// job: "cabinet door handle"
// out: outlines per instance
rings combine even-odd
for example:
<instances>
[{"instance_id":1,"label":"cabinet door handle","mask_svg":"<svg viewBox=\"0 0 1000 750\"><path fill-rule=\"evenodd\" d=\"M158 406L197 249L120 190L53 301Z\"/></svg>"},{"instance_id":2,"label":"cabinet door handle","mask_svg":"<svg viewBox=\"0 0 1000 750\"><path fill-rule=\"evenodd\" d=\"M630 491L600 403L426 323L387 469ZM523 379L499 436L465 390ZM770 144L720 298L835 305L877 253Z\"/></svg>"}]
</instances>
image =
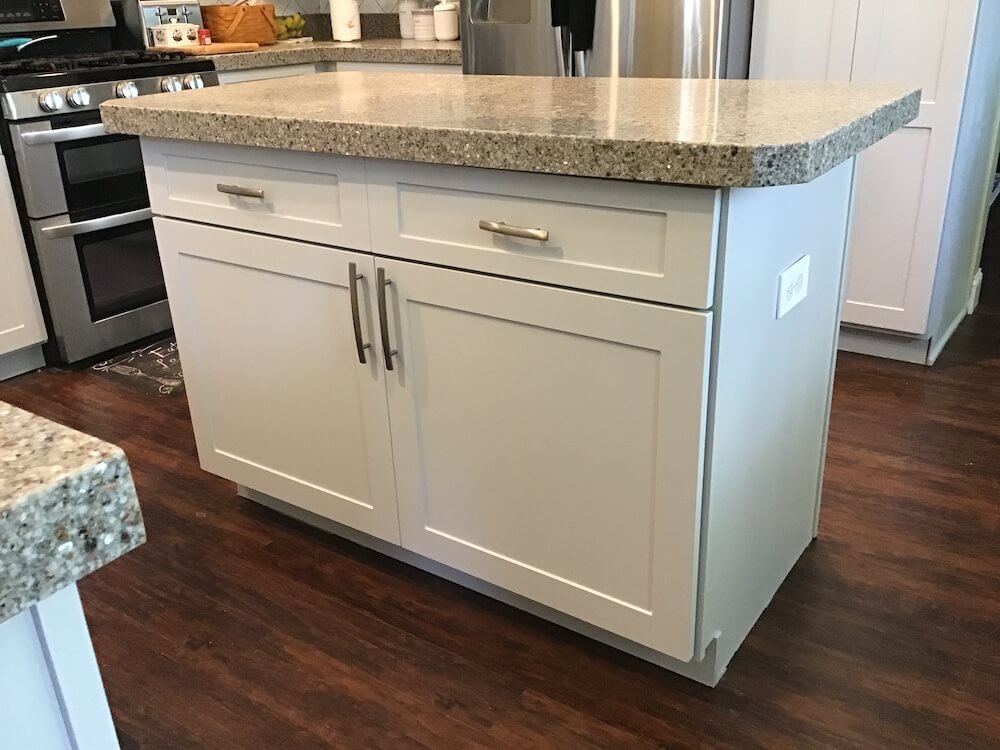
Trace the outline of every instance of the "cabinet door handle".
<instances>
[{"instance_id":1,"label":"cabinet door handle","mask_svg":"<svg viewBox=\"0 0 1000 750\"><path fill-rule=\"evenodd\" d=\"M509 225L503 222L499 222L482 219L479 222L479 228L483 230L498 234L525 239L531 239L546 243L549 239L549 234L548 230L537 228L528 228Z\"/></svg>"},{"instance_id":2,"label":"cabinet door handle","mask_svg":"<svg viewBox=\"0 0 1000 750\"><path fill-rule=\"evenodd\" d=\"M262 200L264 199L264 189L245 188L241 186L217 183L217 191L225 194Z\"/></svg>"},{"instance_id":3,"label":"cabinet door handle","mask_svg":"<svg viewBox=\"0 0 1000 750\"><path fill-rule=\"evenodd\" d=\"M363 342L363 335L360 316L358 288L358 282L365 277L361 274L357 273L357 263L351 262L348 269L349 277L349 287L354 333L358 357L360 364L367 364L366 350L370 348L372 344Z\"/></svg>"},{"instance_id":4,"label":"cabinet door handle","mask_svg":"<svg viewBox=\"0 0 1000 750\"><path fill-rule=\"evenodd\" d=\"M386 293L385 288L393 282L386 278L384 268L377 268L377 296L380 321L381 340L386 370L391 371L395 369L393 364L392 357L398 353L398 350L390 348Z\"/></svg>"}]
</instances>

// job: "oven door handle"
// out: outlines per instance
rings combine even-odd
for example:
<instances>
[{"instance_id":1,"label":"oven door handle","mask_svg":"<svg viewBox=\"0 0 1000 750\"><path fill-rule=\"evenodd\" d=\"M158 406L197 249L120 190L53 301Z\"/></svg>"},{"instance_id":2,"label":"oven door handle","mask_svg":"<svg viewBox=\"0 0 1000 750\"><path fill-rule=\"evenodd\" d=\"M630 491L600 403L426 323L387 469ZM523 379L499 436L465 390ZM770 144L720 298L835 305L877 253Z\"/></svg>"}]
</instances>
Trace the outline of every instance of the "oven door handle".
<instances>
[{"instance_id":1,"label":"oven door handle","mask_svg":"<svg viewBox=\"0 0 1000 750\"><path fill-rule=\"evenodd\" d=\"M46 237L52 239L65 238L116 227L151 219L153 214L150 207L129 212L90 220L47 227L41 229L41 233Z\"/></svg>"},{"instance_id":2,"label":"oven door handle","mask_svg":"<svg viewBox=\"0 0 1000 750\"><path fill-rule=\"evenodd\" d=\"M27 145L46 145L100 137L106 135L106 131L103 122L89 125L41 131L26 132L21 134L22 141Z\"/></svg>"}]
</instances>

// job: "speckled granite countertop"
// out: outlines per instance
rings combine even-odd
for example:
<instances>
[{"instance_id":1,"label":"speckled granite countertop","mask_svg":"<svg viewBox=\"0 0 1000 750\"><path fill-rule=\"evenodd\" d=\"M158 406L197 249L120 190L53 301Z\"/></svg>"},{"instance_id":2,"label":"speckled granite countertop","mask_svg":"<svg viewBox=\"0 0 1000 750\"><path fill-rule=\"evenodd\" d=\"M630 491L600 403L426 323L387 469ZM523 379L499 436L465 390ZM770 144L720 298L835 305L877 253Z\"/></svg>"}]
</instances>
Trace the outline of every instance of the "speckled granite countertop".
<instances>
[{"instance_id":1,"label":"speckled granite countertop","mask_svg":"<svg viewBox=\"0 0 1000 750\"><path fill-rule=\"evenodd\" d=\"M342 72L299 77L292 87L284 80L269 80L102 104L102 112L107 131L156 137L533 172L713 186L764 186L809 182L914 119L919 111L919 91L905 86L763 81L514 77Z\"/></svg>"},{"instance_id":2,"label":"speckled granite countertop","mask_svg":"<svg viewBox=\"0 0 1000 750\"><path fill-rule=\"evenodd\" d=\"M219 72L287 65L323 62L357 62L462 65L462 42L432 42L397 39L365 39L357 42L322 42L283 44L264 47L255 52L226 54L211 56Z\"/></svg>"},{"instance_id":3,"label":"speckled granite countertop","mask_svg":"<svg viewBox=\"0 0 1000 750\"><path fill-rule=\"evenodd\" d=\"M120 448L0 402L0 623L125 554L145 541L145 530L127 459Z\"/></svg>"}]
</instances>

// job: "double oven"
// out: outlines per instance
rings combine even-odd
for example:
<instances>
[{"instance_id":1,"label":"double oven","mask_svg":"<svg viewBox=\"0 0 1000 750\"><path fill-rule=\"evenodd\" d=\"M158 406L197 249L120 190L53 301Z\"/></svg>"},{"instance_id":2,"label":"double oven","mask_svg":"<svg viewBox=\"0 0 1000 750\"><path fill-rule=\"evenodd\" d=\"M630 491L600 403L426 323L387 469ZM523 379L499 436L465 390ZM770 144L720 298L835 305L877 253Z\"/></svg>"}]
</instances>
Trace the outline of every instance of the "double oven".
<instances>
[{"instance_id":1,"label":"double oven","mask_svg":"<svg viewBox=\"0 0 1000 750\"><path fill-rule=\"evenodd\" d=\"M37 268L43 288L53 342L63 363L76 362L170 328L171 321L153 228L138 138L105 134L98 110L8 124Z\"/></svg>"}]
</instances>

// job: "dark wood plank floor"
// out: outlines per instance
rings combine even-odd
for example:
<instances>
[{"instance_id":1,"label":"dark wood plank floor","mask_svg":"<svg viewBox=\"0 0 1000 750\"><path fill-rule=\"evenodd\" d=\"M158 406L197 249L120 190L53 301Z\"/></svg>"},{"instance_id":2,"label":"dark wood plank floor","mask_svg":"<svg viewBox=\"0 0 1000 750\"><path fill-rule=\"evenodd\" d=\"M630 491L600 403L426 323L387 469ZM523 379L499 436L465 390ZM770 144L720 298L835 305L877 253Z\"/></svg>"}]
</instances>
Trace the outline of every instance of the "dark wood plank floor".
<instances>
[{"instance_id":1,"label":"dark wood plank floor","mask_svg":"<svg viewBox=\"0 0 1000 750\"><path fill-rule=\"evenodd\" d=\"M88 373L47 371L0 384L0 398L122 445L131 461L149 532L149 543L80 583L115 720L144 749L346 748L893 747L1000 747L1000 307L988 307L963 324L950 348L933 370L846 354L840 357L820 537L805 554L713 691L483 597L288 520L236 497L232 485L198 470L185 400L144 397Z\"/></svg>"}]
</instances>

